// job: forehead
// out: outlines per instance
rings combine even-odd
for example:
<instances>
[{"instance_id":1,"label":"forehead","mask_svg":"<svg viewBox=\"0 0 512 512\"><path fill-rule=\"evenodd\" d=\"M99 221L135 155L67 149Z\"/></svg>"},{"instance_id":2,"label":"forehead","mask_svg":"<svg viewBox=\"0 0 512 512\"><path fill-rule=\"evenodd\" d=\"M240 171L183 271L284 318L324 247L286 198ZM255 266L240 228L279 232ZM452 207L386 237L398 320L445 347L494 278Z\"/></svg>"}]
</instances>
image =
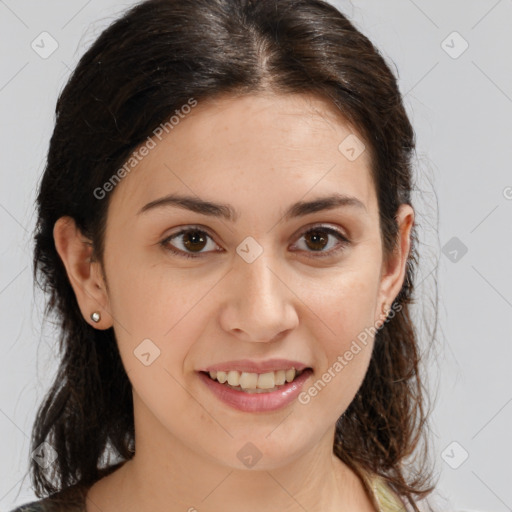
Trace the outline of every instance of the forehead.
<instances>
[{"instance_id":1,"label":"forehead","mask_svg":"<svg viewBox=\"0 0 512 512\"><path fill-rule=\"evenodd\" d=\"M117 208L133 210L164 194L176 191L218 200L228 195L234 197L249 189L255 198L273 198L275 202L287 203L286 196L295 201L310 191L314 195L333 191L358 196L370 209L375 200L370 170L370 156L359 133L347 122L332 103L317 96L298 94L277 95L273 94L254 94L236 97L227 96L210 99L182 112L159 138L153 137L154 145L117 187L111 200ZM357 158L346 150L355 147Z\"/></svg>"}]
</instances>

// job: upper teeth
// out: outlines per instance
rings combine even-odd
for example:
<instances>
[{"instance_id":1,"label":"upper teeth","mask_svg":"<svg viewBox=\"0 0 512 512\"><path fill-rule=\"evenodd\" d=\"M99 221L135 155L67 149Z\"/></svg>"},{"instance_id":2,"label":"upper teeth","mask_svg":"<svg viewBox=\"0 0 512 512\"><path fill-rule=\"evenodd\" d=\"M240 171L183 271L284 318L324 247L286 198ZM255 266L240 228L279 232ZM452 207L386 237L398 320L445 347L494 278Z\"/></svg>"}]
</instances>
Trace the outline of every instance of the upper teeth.
<instances>
[{"instance_id":1,"label":"upper teeth","mask_svg":"<svg viewBox=\"0 0 512 512\"><path fill-rule=\"evenodd\" d=\"M271 389L284 383L293 381L297 373L295 368L275 371L259 374L255 373L241 372L233 370L227 372L223 371L210 371L209 374L211 378L223 383L227 383L232 386L239 386L243 389Z\"/></svg>"}]
</instances>

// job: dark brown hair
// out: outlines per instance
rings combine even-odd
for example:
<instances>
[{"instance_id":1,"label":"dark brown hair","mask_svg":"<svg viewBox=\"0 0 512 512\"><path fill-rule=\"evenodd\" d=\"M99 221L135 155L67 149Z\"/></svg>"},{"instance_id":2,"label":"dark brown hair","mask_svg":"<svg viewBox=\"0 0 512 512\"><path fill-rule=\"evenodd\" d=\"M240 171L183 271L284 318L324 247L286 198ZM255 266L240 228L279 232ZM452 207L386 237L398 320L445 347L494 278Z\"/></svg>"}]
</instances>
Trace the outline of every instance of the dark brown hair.
<instances>
[{"instance_id":1,"label":"dark brown hair","mask_svg":"<svg viewBox=\"0 0 512 512\"><path fill-rule=\"evenodd\" d=\"M395 77L375 46L334 6L319 0L149 0L136 5L106 29L82 57L57 101L55 126L37 198L38 217L35 235L34 278L49 296L46 314L53 313L61 329L60 346L62 357L55 381L38 411L32 434L32 450L47 440L59 455L48 471L31 460L31 475L36 494L41 497L78 483L89 486L101 477L100 470L115 467L105 463L105 455L112 452L121 462L134 456L134 425L131 387L119 355L113 329L96 330L84 320L53 240L53 225L61 216L71 216L93 244L96 258L102 262L105 223L109 197L98 201L93 191L103 186L147 137L192 97L199 102L217 97L270 91L280 94L307 93L327 99L336 111L362 135L371 157L371 171L378 198L381 233L386 257L397 242L396 212L401 203L411 203L412 179L412 157L415 147L415 134L406 113ZM334 452L345 464L379 474L417 511L416 500L431 493L426 434L427 416L417 332L410 315L417 262L417 234L413 226L412 245L403 286L396 300L402 310L379 329L366 377L352 403L337 422ZM422 439L424 450L414 461L404 462L418 451Z\"/></svg>"}]
</instances>

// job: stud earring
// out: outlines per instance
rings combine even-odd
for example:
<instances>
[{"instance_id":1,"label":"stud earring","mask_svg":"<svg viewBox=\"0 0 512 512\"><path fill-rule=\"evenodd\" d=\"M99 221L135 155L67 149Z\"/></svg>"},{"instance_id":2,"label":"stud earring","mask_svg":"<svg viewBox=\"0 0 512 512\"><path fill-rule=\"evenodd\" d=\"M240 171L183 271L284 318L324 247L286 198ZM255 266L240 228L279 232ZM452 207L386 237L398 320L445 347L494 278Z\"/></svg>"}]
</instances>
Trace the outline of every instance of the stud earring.
<instances>
[{"instance_id":1,"label":"stud earring","mask_svg":"<svg viewBox=\"0 0 512 512\"><path fill-rule=\"evenodd\" d=\"M90 317L93 322L98 323L100 321L101 317L100 313L96 311L92 313L91 313Z\"/></svg>"},{"instance_id":2,"label":"stud earring","mask_svg":"<svg viewBox=\"0 0 512 512\"><path fill-rule=\"evenodd\" d=\"M382 308L382 312L387 319L389 312L389 311L388 307L386 303L383 303Z\"/></svg>"}]
</instances>

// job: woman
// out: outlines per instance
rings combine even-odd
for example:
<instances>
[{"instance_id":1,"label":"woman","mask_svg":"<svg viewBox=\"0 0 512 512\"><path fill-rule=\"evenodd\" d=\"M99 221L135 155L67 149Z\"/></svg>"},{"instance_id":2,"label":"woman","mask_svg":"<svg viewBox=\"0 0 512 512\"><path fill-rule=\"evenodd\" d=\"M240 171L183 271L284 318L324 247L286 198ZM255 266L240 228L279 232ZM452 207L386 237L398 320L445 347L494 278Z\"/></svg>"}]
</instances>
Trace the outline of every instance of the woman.
<instances>
[{"instance_id":1,"label":"woman","mask_svg":"<svg viewBox=\"0 0 512 512\"><path fill-rule=\"evenodd\" d=\"M35 420L32 445L47 463L32 462L31 473L38 501L17 510L143 511L194 510L378 511L419 510L418 501L433 491L425 455L406 467L405 458L414 453L425 430L426 417L415 328L410 317L416 258L411 159L416 142L394 76L374 46L334 7L319 0L150 0L138 4L104 31L82 58L58 100L56 123L38 196L35 273L49 294L48 308L60 319L62 358L58 376Z\"/></svg>"}]
</instances>

